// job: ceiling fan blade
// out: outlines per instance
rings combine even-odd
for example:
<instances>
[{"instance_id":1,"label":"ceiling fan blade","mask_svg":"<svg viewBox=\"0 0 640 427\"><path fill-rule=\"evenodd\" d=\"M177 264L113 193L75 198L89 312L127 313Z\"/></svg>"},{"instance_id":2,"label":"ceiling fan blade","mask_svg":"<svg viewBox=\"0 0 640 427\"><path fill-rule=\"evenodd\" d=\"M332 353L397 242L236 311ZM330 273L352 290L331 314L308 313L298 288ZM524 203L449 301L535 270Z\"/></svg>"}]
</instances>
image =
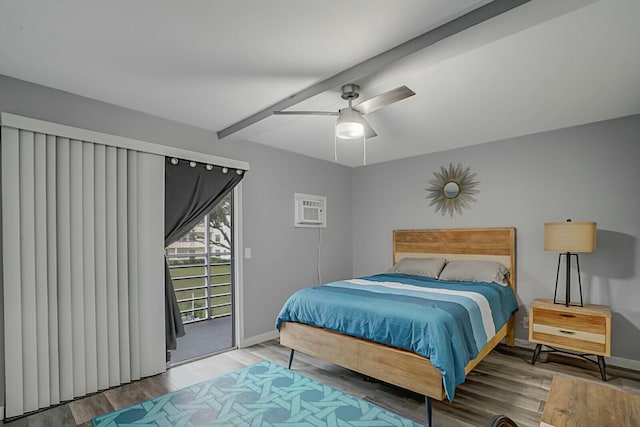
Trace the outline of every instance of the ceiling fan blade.
<instances>
[{"instance_id":1,"label":"ceiling fan blade","mask_svg":"<svg viewBox=\"0 0 640 427\"><path fill-rule=\"evenodd\" d=\"M370 139L377 136L377 134L370 124L369 124L367 120L362 117L362 122L364 127L365 135L367 139Z\"/></svg>"},{"instance_id":2,"label":"ceiling fan blade","mask_svg":"<svg viewBox=\"0 0 640 427\"><path fill-rule=\"evenodd\" d=\"M405 85L399 87L383 93L366 100L352 107L363 114L368 114L381 108L416 94Z\"/></svg>"},{"instance_id":3,"label":"ceiling fan blade","mask_svg":"<svg viewBox=\"0 0 640 427\"><path fill-rule=\"evenodd\" d=\"M275 115L313 115L334 116L338 116L339 114L338 112L316 111L273 111L274 116Z\"/></svg>"}]
</instances>

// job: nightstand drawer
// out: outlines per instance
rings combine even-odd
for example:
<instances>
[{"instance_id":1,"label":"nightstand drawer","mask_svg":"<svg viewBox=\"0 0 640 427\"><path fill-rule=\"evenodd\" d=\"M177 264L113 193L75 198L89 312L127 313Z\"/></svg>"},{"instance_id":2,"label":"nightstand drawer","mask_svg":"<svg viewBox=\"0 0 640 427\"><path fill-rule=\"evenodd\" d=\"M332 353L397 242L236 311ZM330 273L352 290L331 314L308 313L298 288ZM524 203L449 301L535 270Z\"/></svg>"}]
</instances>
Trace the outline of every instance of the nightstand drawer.
<instances>
[{"instance_id":1,"label":"nightstand drawer","mask_svg":"<svg viewBox=\"0 0 640 427\"><path fill-rule=\"evenodd\" d=\"M533 308L531 316L534 325L542 325L556 328L564 330L584 332L592 334L596 334L604 336L606 332L606 318L602 316L597 316L589 314L564 312L539 308Z\"/></svg>"},{"instance_id":2,"label":"nightstand drawer","mask_svg":"<svg viewBox=\"0 0 640 427\"><path fill-rule=\"evenodd\" d=\"M538 324L534 324L531 338L537 342L542 342L549 345L571 348L578 351L591 352L597 354L602 354L606 353L606 336L603 334L597 334L575 330L563 327L557 327Z\"/></svg>"}]
</instances>

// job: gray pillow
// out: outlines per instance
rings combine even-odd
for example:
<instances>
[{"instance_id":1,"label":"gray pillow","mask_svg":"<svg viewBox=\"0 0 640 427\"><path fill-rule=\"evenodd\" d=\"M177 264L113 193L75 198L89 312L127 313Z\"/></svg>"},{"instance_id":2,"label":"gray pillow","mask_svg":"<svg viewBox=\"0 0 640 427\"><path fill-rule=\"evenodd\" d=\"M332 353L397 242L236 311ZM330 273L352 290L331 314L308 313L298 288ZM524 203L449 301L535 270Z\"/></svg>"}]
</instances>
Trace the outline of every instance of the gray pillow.
<instances>
[{"instance_id":1,"label":"gray pillow","mask_svg":"<svg viewBox=\"0 0 640 427\"><path fill-rule=\"evenodd\" d=\"M446 263L445 258L403 258L392 268L387 272L394 273L421 276L437 279L439 275Z\"/></svg>"},{"instance_id":2,"label":"gray pillow","mask_svg":"<svg viewBox=\"0 0 640 427\"><path fill-rule=\"evenodd\" d=\"M488 282L495 282L502 285L508 285L509 270L504 265L498 262L478 260L455 260L447 263L438 278L441 280L450 281Z\"/></svg>"}]
</instances>

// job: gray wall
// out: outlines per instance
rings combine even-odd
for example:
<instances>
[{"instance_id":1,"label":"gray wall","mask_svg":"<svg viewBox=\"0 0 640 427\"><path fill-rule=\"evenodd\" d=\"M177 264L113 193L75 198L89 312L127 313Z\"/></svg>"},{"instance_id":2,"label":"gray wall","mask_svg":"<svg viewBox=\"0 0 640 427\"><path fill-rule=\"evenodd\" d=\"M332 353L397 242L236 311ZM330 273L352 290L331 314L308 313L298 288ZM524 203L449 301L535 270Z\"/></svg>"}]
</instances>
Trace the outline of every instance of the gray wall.
<instances>
[{"instance_id":1,"label":"gray wall","mask_svg":"<svg viewBox=\"0 0 640 427\"><path fill-rule=\"evenodd\" d=\"M246 338L273 331L275 318L284 301L294 290L316 284L318 230L294 228L293 195L295 191L327 196L328 228L322 231L321 271L323 280L337 280L350 276L352 269L351 222L351 172L349 168L245 141L233 140L218 142L214 132L182 124L0 75L0 111L12 113L72 126L188 149L249 162L251 169L243 181L243 218L242 229L245 247L252 247L252 258L244 261L244 334ZM3 352L0 350L0 366L4 367ZM0 387L0 403L3 399L4 387Z\"/></svg>"},{"instance_id":2,"label":"gray wall","mask_svg":"<svg viewBox=\"0 0 640 427\"><path fill-rule=\"evenodd\" d=\"M638 240L640 236L640 166L640 115L608 121L363 167L354 170L352 183L354 275L358 276L383 271L391 265L391 241L393 229L460 227L513 226L517 227L517 278L518 294L522 304L520 318L528 311L527 305L534 298L553 298L557 254L543 251L543 223L553 221L563 221L568 218L578 221L598 221L597 252L580 256L586 302L610 305L613 313L612 352L614 356L640 361L640 289ZM480 183L477 202L462 215L444 216L435 213L426 198L427 181L433 177L433 171L452 162L470 166ZM527 338L527 332L518 321L517 338Z\"/></svg>"}]
</instances>

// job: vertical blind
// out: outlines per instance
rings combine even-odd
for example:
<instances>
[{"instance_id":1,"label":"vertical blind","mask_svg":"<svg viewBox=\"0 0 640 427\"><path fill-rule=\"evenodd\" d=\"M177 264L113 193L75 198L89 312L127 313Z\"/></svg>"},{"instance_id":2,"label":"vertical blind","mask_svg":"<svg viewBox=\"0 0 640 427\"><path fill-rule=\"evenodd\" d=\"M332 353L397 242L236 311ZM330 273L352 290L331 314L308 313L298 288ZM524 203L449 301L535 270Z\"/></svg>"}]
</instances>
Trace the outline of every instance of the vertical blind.
<instances>
[{"instance_id":1,"label":"vertical blind","mask_svg":"<svg viewBox=\"0 0 640 427\"><path fill-rule=\"evenodd\" d=\"M0 141L2 157L2 252L4 311L6 417L12 417L160 372L165 370L165 330L156 326L164 324L164 156L3 126Z\"/></svg>"}]
</instances>

